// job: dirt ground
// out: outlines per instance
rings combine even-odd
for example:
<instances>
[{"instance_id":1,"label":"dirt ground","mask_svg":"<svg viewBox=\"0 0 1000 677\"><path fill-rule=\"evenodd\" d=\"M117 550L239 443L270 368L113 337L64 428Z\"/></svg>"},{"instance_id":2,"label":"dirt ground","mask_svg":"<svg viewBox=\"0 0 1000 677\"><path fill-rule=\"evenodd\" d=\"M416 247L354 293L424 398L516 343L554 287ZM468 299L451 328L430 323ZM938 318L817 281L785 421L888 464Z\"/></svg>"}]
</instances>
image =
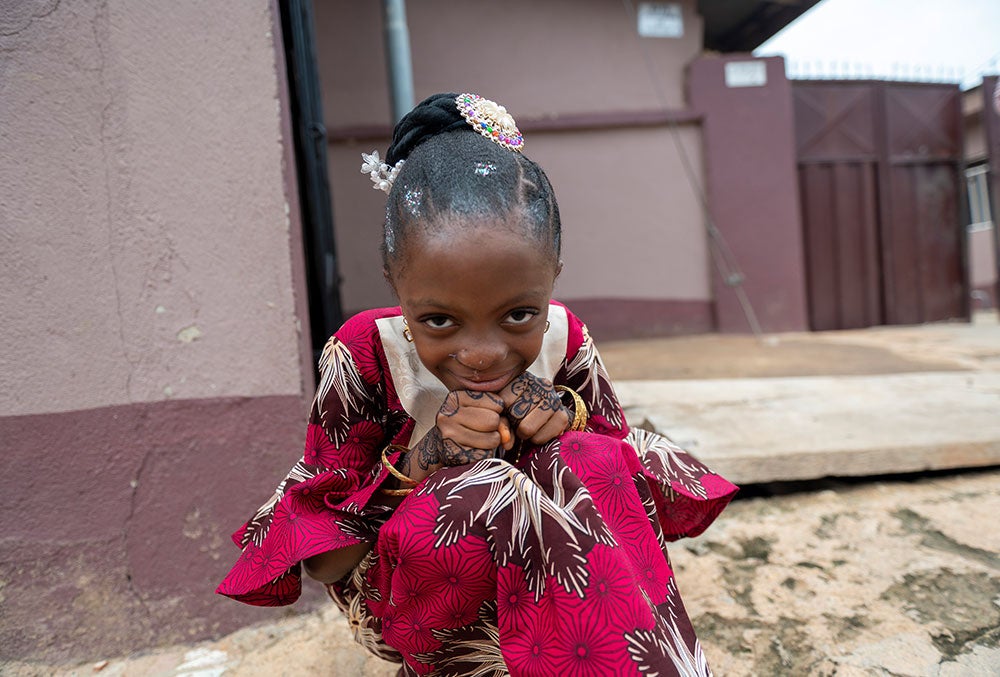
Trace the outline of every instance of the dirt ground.
<instances>
[{"instance_id":1,"label":"dirt ground","mask_svg":"<svg viewBox=\"0 0 1000 677\"><path fill-rule=\"evenodd\" d=\"M982 677L1000 675L1000 532L995 526L1000 507L1000 469L926 478L847 482L830 480L807 491L774 496L758 486L759 496L737 500L703 536L676 543L670 550L678 584L709 661L717 675L907 676ZM132 676L183 675L188 677L306 675L389 677L397 668L369 655L352 642L345 619L331 606L277 623L244 629L217 641L173 647L73 666L6 664L0 671L13 676Z\"/></svg>"},{"instance_id":2,"label":"dirt ground","mask_svg":"<svg viewBox=\"0 0 1000 677\"><path fill-rule=\"evenodd\" d=\"M648 380L870 375L915 372L956 371L1000 366L1000 329L995 312L980 312L974 319L975 333L968 331L970 324L946 323L913 327L879 327L860 330L772 334L758 338L751 335L726 335L714 334L607 342L599 342L599 349L613 380Z\"/></svg>"},{"instance_id":3,"label":"dirt ground","mask_svg":"<svg viewBox=\"0 0 1000 677\"><path fill-rule=\"evenodd\" d=\"M718 675L801 675L850 677L862 675L1000 676L1000 554L1000 467L981 470L909 477L874 478L749 487L702 537L677 542L670 550L678 584L710 663ZM614 379L648 379L877 374L922 371L1000 369L1000 332L995 315L978 319L991 326L986 333L971 334L961 325L767 337L709 336L600 344L608 369ZM0 673L12 675L179 675L194 677L320 674L375 677L394 675L396 667L368 655L353 642L341 613L331 606L278 622L244 629L218 640L167 647L126 656L106 656L78 665L0 664Z\"/></svg>"}]
</instances>

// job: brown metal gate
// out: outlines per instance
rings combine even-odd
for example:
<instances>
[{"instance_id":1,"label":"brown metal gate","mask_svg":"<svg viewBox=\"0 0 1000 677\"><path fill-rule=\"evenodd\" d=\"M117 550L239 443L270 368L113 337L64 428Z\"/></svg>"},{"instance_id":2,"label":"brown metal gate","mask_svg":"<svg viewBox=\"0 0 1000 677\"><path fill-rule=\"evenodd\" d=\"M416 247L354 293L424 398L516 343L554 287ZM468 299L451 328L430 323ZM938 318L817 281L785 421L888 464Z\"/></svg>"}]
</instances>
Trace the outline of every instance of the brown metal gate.
<instances>
[{"instance_id":1,"label":"brown metal gate","mask_svg":"<svg viewBox=\"0 0 1000 677\"><path fill-rule=\"evenodd\" d=\"M801 81L793 84L798 159L811 327L815 330L854 328L883 324L909 324L968 317L969 310L964 268L964 232L961 215L962 119L959 87L952 85L875 82Z\"/></svg>"}]
</instances>

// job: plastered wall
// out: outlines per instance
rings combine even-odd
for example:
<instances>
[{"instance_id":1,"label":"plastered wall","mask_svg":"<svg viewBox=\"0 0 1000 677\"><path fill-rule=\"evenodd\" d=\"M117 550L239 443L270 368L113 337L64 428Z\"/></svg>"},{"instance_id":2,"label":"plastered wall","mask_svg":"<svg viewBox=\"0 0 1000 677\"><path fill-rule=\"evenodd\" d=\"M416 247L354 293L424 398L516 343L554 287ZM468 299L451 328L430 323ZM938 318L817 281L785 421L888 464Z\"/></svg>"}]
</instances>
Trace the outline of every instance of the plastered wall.
<instances>
[{"instance_id":1,"label":"plastered wall","mask_svg":"<svg viewBox=\"0 0 1000 677\"><path fill-rule=\"evenodd\" d=\"M16 415L175 399L300 393L301 383L289 250L289 213L285 192L273 39L268 3L246 3L217 12L198 2L44 2L4 3L0 84L0 133L5 161L0 164L0 345L0 413Z\"/></svg>"},{"instance_id":2,"label":"plastered wall","mask_svg":"<svg viewBox=\"0 0 1000 677\"><path fill-rule=\"evenodd\" d=\"M525 153L544 167L554 185L564 220L565 268L555 293L578 310L592 302L595 314L581 311L593 330L616 300L635 304L636 314L595 333L607 336L648 326L642 311L651 303L694 304L705 319L698 327L705 331L711 299L709 263L699 199L683 168L677 144L684 146L696 177L702 170L700 131L696 121L679 125L676 140L666 124L641 127L597 125L594 129L558 129L559 121L582 116L611 119L637 113L684 110L684 68L701 50L702 26L693 1L683 1L683 38L640 38L634 20L621 4L595 0L534 3L523 0L508 3L501 14L491 17L476 5L430 0L407 3L416 99L441 91L473 91L503 103L519 121L556 121L557 129L526 131ZM385 198L359 171L361 152L378 148L383 155L390 139L364 131L391 125L381 17L377 3L316 2L318 49L327 129L331 136L329 160L344 308L357 309L393 303L382 277L378 249Z\"/></svg>"},{"instance_id":3,"label":"plastered wall","mask_svg":"<svg viewBox=\"0 0 1000 677\"><path fill-rule=\"evenodd\" d=\"M300 454L311 380L302 334L305 318L300 238L276 4L267 2L216 3L115 0L29 0L0 3L0 362L0 510L6 515L0 564L0 645L4 658L94 660L161 644L190 641L273 616L213 595L214 586L239 554L229 538Z\"/></svg>"}]
</instances>

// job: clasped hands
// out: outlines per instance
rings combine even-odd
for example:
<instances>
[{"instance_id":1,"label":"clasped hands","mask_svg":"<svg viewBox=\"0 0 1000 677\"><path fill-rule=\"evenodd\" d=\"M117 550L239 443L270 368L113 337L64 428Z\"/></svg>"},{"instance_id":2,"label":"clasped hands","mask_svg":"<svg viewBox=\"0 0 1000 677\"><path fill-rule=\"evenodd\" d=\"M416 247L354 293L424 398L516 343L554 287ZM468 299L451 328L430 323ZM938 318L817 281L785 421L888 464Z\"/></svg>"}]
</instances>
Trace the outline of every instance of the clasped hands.
<instances>
[{"instance_id":1,"label":"clasped hands","mask_svg":"<svg viewBox=\"0 0 1000 677\"><path fill-rule=\"evenodd\" d=\"M557 437L569 428L570 416L551 382L525 371L513 380L499 394L466 390L449 392L436 417L437 432L440 436L439 461L444 466L461 465L496 456L499 449L511 450L517 438L537 444L543 444Z\"/></svg>"}]
</instances>

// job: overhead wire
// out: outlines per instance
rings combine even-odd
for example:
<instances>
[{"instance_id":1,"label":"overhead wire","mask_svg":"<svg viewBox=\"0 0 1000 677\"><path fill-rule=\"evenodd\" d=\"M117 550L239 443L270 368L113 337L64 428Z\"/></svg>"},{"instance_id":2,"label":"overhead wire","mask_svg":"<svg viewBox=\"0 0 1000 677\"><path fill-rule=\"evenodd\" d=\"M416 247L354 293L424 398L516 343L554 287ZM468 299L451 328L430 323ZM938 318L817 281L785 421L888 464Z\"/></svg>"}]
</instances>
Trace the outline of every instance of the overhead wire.
<instances>
[{"instance_id":1,"label":"overhead wire","mask_svg":"<svg viewBox=\"0 0 1000 677\"><path fill-rule=\"evenodd\" d=\"M733 290L746 320L753 334L759 339L764 335L752 304L744 286L745 277L732 250L713 219L706 191L699 181L681 137L678 122L671 116L667 116L667 124L689 185L699 202L703 216L704 226L709 237L709 248L712 260L725 285ZM640 42L639 48L651 88L663 110L669 110L669 105L658 80L647 48ZM632 25L636 25L637 17L632 0L622 0Z\"/></svg>"}]
</instances>

